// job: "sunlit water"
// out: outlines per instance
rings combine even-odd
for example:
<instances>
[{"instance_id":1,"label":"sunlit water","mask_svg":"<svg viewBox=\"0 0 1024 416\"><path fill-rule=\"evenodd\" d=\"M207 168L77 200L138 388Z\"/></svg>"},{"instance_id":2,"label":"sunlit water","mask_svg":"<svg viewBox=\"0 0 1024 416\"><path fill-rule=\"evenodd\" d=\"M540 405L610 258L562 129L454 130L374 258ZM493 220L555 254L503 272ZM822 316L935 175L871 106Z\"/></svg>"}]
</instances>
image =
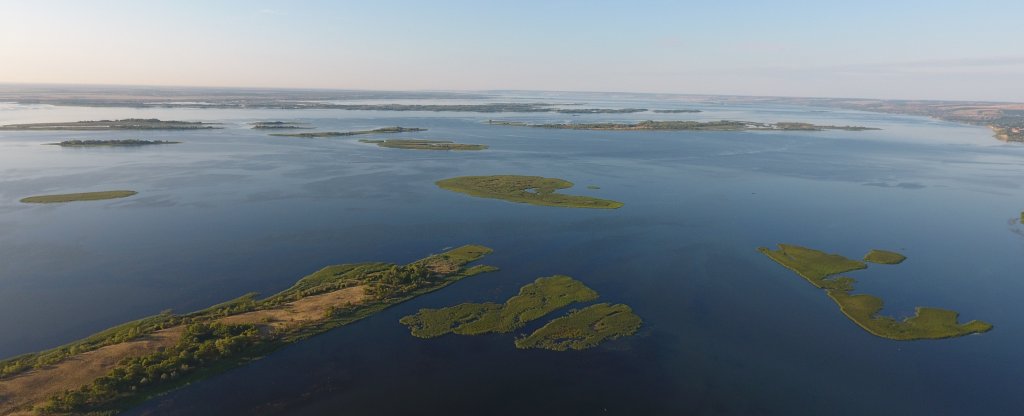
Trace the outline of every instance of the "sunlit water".
<instances>
[{"instance_id":1,"label":"sunlit water","mask_svg":"<svg viewBox=\"0 0 1024 416\"><path fill-rule=\"evenodd\" d=\"M132 410L133 414L680 414L1018 414L1024 403L1018 389L1024 384L1024 307L1021 302L1024 239L1015 220L1024 208L1024 147L996 142L988 130L915 117L779 106L750 106L566 96L518 97L498 101L581 103L588 107L701 108L700 114L612 114L608 115L432 113L410 112L87 108L3 105L0 124L133 117L222 122L227 129L184 132L0 132L0 334L0 356L7 357L65 343L118 323L166 310L191 311L253 291L271 294L327 264L368 261L407 262L461 243L483 244L496 249L484 262L501 268L387 310L368 319L285 348L260 361L168 394ZM556 274L572 275L598 291L602 301L629 304L645 321L639 334L579 353L515 350L513 338L542 324L543 320L517 333L424 340L411 337L397 319L422 307L440 307L467 301L502 301L536 277ZM883 297L887 314L905 317L918 305L959 310L963 320L982 319L996 325L991 333L941 341L899 342L873 337L846 319L823 293L754 250L782 241L858 257L873 248L901 250L910 258L900 266L874 266L857 273L858 291ZM456 175L519 174L564 178L578 185L566 192L624 201L619 210L560 209L474 198L438 189L432 182ZM875 126L885 130L856 132L626 132L566 131L485 125L487 119L539 122L652 119L791 121ZM256 120L304 121L324 130L353 130L397 125L430 129L387 137L442 139L490 145L484 152L435 152L377 148L352 138L306 139L271 137L244 124ZM19 204L26 195L132 188L140 194L129 199L56 205ZM136 138L183 141L178 145L83 149L40 145L69 138Z\"/></svg>"}]
</instances>

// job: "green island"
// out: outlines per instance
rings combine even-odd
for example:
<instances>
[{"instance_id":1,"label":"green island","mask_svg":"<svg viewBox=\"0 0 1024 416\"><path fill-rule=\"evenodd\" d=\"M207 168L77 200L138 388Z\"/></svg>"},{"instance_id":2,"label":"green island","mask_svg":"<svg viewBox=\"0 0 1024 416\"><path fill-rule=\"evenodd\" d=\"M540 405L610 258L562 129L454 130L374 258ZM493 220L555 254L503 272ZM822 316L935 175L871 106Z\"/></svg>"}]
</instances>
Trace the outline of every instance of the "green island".
<instances>
[{"instance_id":1,"label":"green island","mask_svg":"<svg viewBox=\"0 0 1024 416\"><path fill-rule=\"evenodd\" d=\"M437 181L436 185L444 189L477 197L506 200L512 202L546 206L577 208L616 209L622 207L623 203L616 201L583 196L558 194L555 191L572 187L573 183L562 179L533 176L502 175L492 176L467 176L451 178Z\"/></svg>"},{"instance_id":2,"label":"green island","mask_svg":"<svg viewBox=\"0 0 1024 416\"><path fill-rule=\"evenodd\" d=\"M278 121L259 121L257 122L250 123L252 129L310 129L314 127L305 126L305 123L301 123Z\"/></svg>"},{"instance_id":3,"label":"green island","mask_svg":"<svg viewBox=\"0 0 1024 416\"><path fill-rule=\"evenodd\" d=\"M129 197L137 194L137 191L125 190L115 190L111 191L104 191L80 193L62 194L35 196L27 197L20 200L23 203L60 203L80 201L90 201L114 199Z\"/></svg>"},{"instance_id":4,"label":"green island","mask_svg":"<svg viewBox=\"0 0 1024 416\"><path fill-rule=\"evenodd\" d=\"M403 317L400 322L409 327L413 336L424 338L433 338L449 333L468 335L475 335L489 333L507 333L522 327L527 323L540 318L556 310L575 302L585 302L594 300L598 297L597 293L580 282L568 276L558 275L554 276L538 278L534 282L522 287L518 295L512 297L502 304L488 303L467 303L440 309L421 309L416 314Z\"/></svg>"},{"instance_id":5,"label":"green island","mask_svg":"<svg viewBox=\"0 0 1024 416\"><path fill-rule=\"evenodd\" d=\"M593 108L571 108L569 109L556 109L554 112L566 114L622 114L644 112L649 110L642 108L629 108L615 109Z\"/></svg>"},{"instance_id":6,"label":"green island","mask_svg":"<svg viewBox=\"0 0 1024 416\"><path fill-rule=\"evenodd\" d=\"M854 126L817 125L809 123L792 122L762 123L757 122L724 120L716 121L656 121L648 120L635 123L614 123L610 122L594 123L560 123L530 124L522 122L495 120L489 120L487 124L509 126L517 126L554 129L585 130L643 131L780 131L809 131L842 130L851 131L878 130L878 128Z\"/></svg>"},{"instance_id":7,"label":"green island","mask_svg":"<svg viewBox=\"0 0 1024 416\"><path fill-rule=\"evenodd\" d=\"M0 414L113 414L129 405L260 358L283 346L362 319L393 305L442 288L464 278L497 269L488 265L466 266L492 252L485 246L467 245L403 265L374 262L328 266L297 281L292 287L261 300L253 293L196 312L180 315L167 312L114 327L81 340L45 351L27 354L0 361L0 410Z\"/></svg>"},{"instance_id":8,"label":"green island","mask_svg":"<svg viewBox=\"0 0 1024 416\"><path fill-rule=\"evenodd\" d=\"M112 130L182 130L215 129L222 128L214 126L218 123L210 123L151 119L139 119L131 118L129 119L84 121L55 123L43 123L13 124L0 126L0 130L16 130L20 131L45 130L76 130L89 131Z\"/></svg>"},{"instance_id":9,"label":"green island","mask_svg":"<svg viewBox=\"0 0 1024 416\"><path fill-rule=\"evenodd\" d=\"M63 147L130 147L151 145L174 144L178 144L182 142L170 141L152 140L130 139L122 139L120 140L67 140L56 143L47 143L47 145L55 145Z\"/></svg>"},{"instance_id":10,"label":"green island","mask_svg":"<svg viewBox=\"0 0 1024 416\"><path fill-rule=\"evenodd\" d=\"M594 347L605 341L635 334L642 324L642 319L634 313L629 306L622 304L611 305L605 302L587 307L581 310L574 311L565 316L557 318L551 321L527 336L516 339L515 344L517 348L525 349L530 348L540 348L557 351L580 350Z\"/></svg>"},{"instance_id":11,"label":"green island","mask_svg":"<svg viewBox=\"0 0 1024 416\"><path fill-rule=\"evenodd\" d=\"M389 148L419 150L453 150L457 151L476 150L483 150L488 148L488 146L479 144L463 144L450 141L429 140L421 139L397 139L377 140L361 139L360 142L376 144L380 147Z\"/></svg>"},{"instance_id":12,"label":"green island","mask_svg":"<svg viewBox=\"0 0 1024 416\"><path fill-rule=\"evenodd\" d=\"M890 251L874 249L864 256L864 261L872 263L893 265L902 263L906 258L904 255Z\"/></svg>"},{"instance_id":13,"label":"green island","mask_svg":"<svg viewBox=\"0 0 1024 416\"><path fill-rule=\"evenodd\" d=\"M509 333L572 303L593 301L599 297L597 293L579 281L565 275L537 278L521 288L519 294L510 298L505 303L466 303L439 309L420 309L416 314L403 317L399 322L408 327L412 335L421 338L433 338L452 333L463 335L477 335L491 333ZM539 348L557 351L580 350L594 347L605 341L634 334L643 322L628 306L603 303L572 311L567 316L556 318L530 334L515 340L515 346L520 349Z\"/></svg>"},{"instance_id":14,"label":"green island","mask_svg":"<svg viewBox=\"0 0 1024 416\"><path fill-rule=\"evenodd\" d=\"M658 113L665 113L669 114L678 113L701 113L703 110L695 109L656 109L651 112Z\"/></svg>"},{"instance_id":15,"label":"green island","mask_svg":"<svg viewBox=\"0 0 1024 416\"><path fill-rule=\"evenodd\" d=\"M868 332L879 337L896 340L916 340L949 338L990 331L992 327L990 323L974 320L959 325L957 312L938 308L917 307L914 316L901 320L879 315L884 306L881 298L865 294L851 294L856 283L856 279L837 275L843 273L868 268L865 263L834 254L830 254L809 248L779 243L777 250L761 247L758 251L785 267L795 272L817 288L823 289L849 319Z\"/></svg>"},{"instance_id":16,"label":"green island","mask_svg":"<svg viewBox=\"0 0 1024 416\"><path fill-rule=\"evenodd\" d=\"M1024 105L1019 103L1003 102L919 100L846 99L840 98L777 98L757 98L758 102L771 102L816 107L828 107L885 113L924 116L942 120L980 126L988 126L993 132L995 138L1002 141L1019 143L1024 142Z\"/></svg>"},{"instance_id":17,"label":"green island","mask_svg":"<svg viewBox=\"0 0 1024 416\"><path fill-rule=\"evenodd\" d=\"M424 128L409 128L397 126L395 127L386 127L368 130L341 132L321 132L299 133L278 133L270 134L271 136L288 137L313 138L335 137L339 137L370 134L384 134L410 132L419 132L428 130Z\"/></svg>"}]
</instances>

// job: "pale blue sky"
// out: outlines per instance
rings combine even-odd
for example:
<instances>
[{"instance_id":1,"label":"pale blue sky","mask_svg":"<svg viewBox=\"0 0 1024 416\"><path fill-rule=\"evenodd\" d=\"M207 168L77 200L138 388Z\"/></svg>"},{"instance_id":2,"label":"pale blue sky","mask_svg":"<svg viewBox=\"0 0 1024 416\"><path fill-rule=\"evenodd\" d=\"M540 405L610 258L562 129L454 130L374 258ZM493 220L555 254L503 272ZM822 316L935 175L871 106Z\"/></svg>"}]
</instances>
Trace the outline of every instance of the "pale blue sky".
<instances>
[{"instance_id":1,"label":"pale blue sky","mask_svg":"<svg viewBox=\"0 0 1024 416\"><path fill-rule=\"evenodd\" d=\"M562 1L93 1L7 0L0 3L0 82L65 83L450 90L511 89L657 92L674 93L953 99L1024 101L1024 1L652 1L646 2Z\"/></svg>"}]
</instances>

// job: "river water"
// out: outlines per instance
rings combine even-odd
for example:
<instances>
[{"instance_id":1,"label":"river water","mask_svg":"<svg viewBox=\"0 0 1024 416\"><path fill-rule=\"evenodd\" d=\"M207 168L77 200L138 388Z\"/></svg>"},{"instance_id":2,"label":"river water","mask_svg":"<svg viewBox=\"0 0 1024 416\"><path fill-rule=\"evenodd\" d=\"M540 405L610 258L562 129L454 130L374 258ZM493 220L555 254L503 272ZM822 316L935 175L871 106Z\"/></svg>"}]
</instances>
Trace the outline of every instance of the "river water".
<instances>
[{"instance_id":1,"label":"river water","mask_svg":"<svg viewBox=\"0 0 1024 416\"><path fill-rule=\"evenodd\" d=\"M587 106L703 109L698 114L496 114L311 110L143 109L3 105L0 124L134 117L221 122L222 130L149 132L0 132L0 334L0 358L56 346L119 323L170 309L185 313L253 291L271 294L327 264L370 261L406 262L461 244L483 244L496 250L482 262L502 268L392 308L360 322L287 347L263 359L144 403L128 414L204 415L209 414L639 414L790 415L794 414L1011 415L1024 408L1019 386L1024 385L1024 309L1018 295L1024 288L1024 237L1017 219L1024 208L1024 146L999 143L987 129L915 117L787 106L676 102L668 99L549 95L495 101L583 103ZM535 278L557 274L571 275L601 293L600 301L629 304L645 321L639 334L581 352L522 351L514 348L513 338L544 323L544 319L515 334L415 339L397 319L421 308L506 299ZM937 341L898 342L871 336L846 318L822 292L755 251L784 241L858 258L874 247L906 253L906 263L854 272L859 291L883 298L888 316L907 317L917 305L955 309L963 320L980 319L996 325L990 333ZM456 175L537 174L575 182L570 192L625 202L619 210L562 209L475 198L438 189L432 182ZM541 122L662 119L788 121L880 127L879 131L777 132L642 132L570 131L486 125L488 119ZM491 146L482 152L435 152L377 148L353 137L314 139L272 137L245 124L257 120L302 121L324 130L358 130L397 125L430 129L386 137L444 139ZM128 199L54 205L20 204L26 195L132 188L140 193ZM182 141L177 145L79 149L40 145L62 139L135 138Z\"/></svg>"}]
</instances>

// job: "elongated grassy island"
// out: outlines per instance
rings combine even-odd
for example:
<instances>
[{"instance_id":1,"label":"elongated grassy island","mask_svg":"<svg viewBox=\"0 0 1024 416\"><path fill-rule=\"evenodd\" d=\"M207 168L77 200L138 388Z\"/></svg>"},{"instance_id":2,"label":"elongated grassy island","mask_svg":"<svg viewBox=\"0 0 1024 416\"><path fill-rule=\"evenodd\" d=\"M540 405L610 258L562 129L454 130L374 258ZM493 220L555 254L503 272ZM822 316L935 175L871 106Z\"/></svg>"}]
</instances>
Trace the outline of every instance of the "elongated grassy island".
<instances>
[{"instance_id":1,"label":"elongated grassy island","mask_svg":"<svg viewBox=\"0 0 1024 416\"><path fill-rule=\"evenodd\" d=\"M122 407L259 358L283 346L364 318L395 304L444 287L468 276L496 270L488 265L466 266L492 252L487 246L467 245L403 265L383 263L360 263L328 266L297 281L291 288L262 299L252 294L199 311L181 315L168 312L124 324L61 347L0 361L0 415L21 412L43 414L96 414L117 413Z\"/></svg>"},{"instance_id":2,"label":"elongated grassy island","mask_svg":"<svg viewBox=\"0 0 1024 416\"><path fill-rule=\"evenodd\" d=\"M636 333L642 323L641 318L632 312L629 306L621 304L612 305L607 303L602 303L587 307L581 310L571 312L567 316L556 318L527 336L518 339L514 342L517 348L541 348L557 351L580 350L594 347L607 340L615 339Z\"/></svg>"},{"instance_id":3,"label":"elongated grassy island","mask_svg":"<svg viewBox=\"0 0 1024 416\"><path fill-rule=\"evenodd\" d=\"M876 336L896 340L942 339L989 331L993 327L989 323L973 320L963 324L958 323L958 312L937 308L917 307L914 316L901 320L879 315L883 307L883 302L880 298L865 294L851 294L856 283L856 279L837 275L843 273L868 268L865 263L834 254L829 254L816 250L788 244L779 244L777 250L761 247L759 251L778 263L795 272L817 288L824 289L829 297L837 304L845 315L863 329Z\"/></svg>"},{"instance_id":4,"label":"elongated grassy island","mask_svg":"<svg viewBox=\"0 0 1024 416\"><path fill-rule=\"evenodd\" d=\"M281 121L260 121L251 123L250 124L252 129L309 129L313 128L306 125L306 123L289 122Z\"/></svg>"},{"instance_id":5,"label":"elongated grassy island","mask_svg":"<svg viewBox=\"0 0 1024 416\"><path fill-rule=\"evenodd\" d=\"M417 150L454 150L458 151L473 150L483 150L488 148L488 146L479 144L463 144L450 141L427 140L421 139L399 139L373 140L363 139L359 142L377 144L378 147Z\"/></svg>"},{"instance_id":6,"label":"elongated grassy island","mask_svg":"<svg viewBox=\"0 0 1024 416\"><path fill-rule=\"evenodd\" d=\"M633 123L614 123L610 122L594 123L556 123L534 124L512 121L489 120L487 124L510 126L518 126L555 129L584 130L646 131L741 131L758 130L807 131L842 130L852 131L879 130L878 128L856 126L816 125L811 123L797 122L788 122L766 123L746 121L721 120L717 121L654 121L650 120Z\"/></svg>"},{"instance_id":7,"label":"elongated grassy island","mask_svg":"<svg viewBox=\"0 0 1024 416\"><path fill-rule=\"evenodd\" d=\"M465 176L441 180L436 182L437 186L447 190L483 198L500 199L512 202L546 206L577 208L616 209L624 205L620 202L590 197L560 194L555 191L572 187L573 183L562 179L533 176L502 175L492 176Z\"/></svg>"},{"instance_id":8,"label":"elongated grassy island","mask_svg":"<svg viewBox=\"0 0 1024 416\"><path fill-rule=\"evenodd\" d=\"M85 121L69 122L45 123L14 124L0 126L0 130L77 130L90 131L113 130L188 130L221 128L212 123L151 119L138 119L132 118L130 119Z\"/></svg>"},{"instance_id":9,"label":"elongated grassy island","mask_svg":"<svg viewBox=\"0 0 1024 416\"><path fill-rule=\"evenodd\" d=\"M132 139L123 139L121 140L67 140L56 143L48 143L48 145L55 145L63 147L133 147L150 145L177 144L181 142L171 141L150 140Z\"/></svg>"},{"instance_id":10,"label":"elongated grassy island","mask_svg":"<svg viewBox=\"0 0 1024 416\"><path fill-rule=\"evenodd\" d=\"M25 203L60 203L80 201L90 201L114 199L129 197L137 194L137 191L125 190L115 190L113 191L106 191L79 193L32 196L21 199L20 202Z\"/></svg>"},{"instance_id":11,"label":"elongated grassy island","mask_svg":"<svg viewBox=\"0 0 1024 416\"><path fill-rule=\"evenodd\" d=\"M410 132L417 132L428 130L424 128L408 128L399 126L397 127L386 127L369 130L338 132L335 131L325 132L291 133L280 133L270 134L271 136L288 137L311 138L341 137L358 135L375 134L384 134Z\"/></svg>"},{"instance_id":12,"label":"elongated grassy island","mask_svg":"<svg viewBox=\"0 0 1024 416\"><path fill-rule=\"evenodd\" d=\"M510 298L505 303L466 303L439 309L421 309L416 314L403 317L399 322L409 327L412 335L421 338L434 338L450 333L465 335L476 335L490 333L508 333L521 328L528 323L574 303L589 302L597 299L598 294L579 281L564 275L539 278L521 288L519 294ZM540 348L558 351L577 350L595 347L604 341L634 334L641 325L641 320L627 305L611 305L603 303L572 312L567 316L555 319L527 336L514 340L517 348Z\"/></svg>"}]
</instances>

